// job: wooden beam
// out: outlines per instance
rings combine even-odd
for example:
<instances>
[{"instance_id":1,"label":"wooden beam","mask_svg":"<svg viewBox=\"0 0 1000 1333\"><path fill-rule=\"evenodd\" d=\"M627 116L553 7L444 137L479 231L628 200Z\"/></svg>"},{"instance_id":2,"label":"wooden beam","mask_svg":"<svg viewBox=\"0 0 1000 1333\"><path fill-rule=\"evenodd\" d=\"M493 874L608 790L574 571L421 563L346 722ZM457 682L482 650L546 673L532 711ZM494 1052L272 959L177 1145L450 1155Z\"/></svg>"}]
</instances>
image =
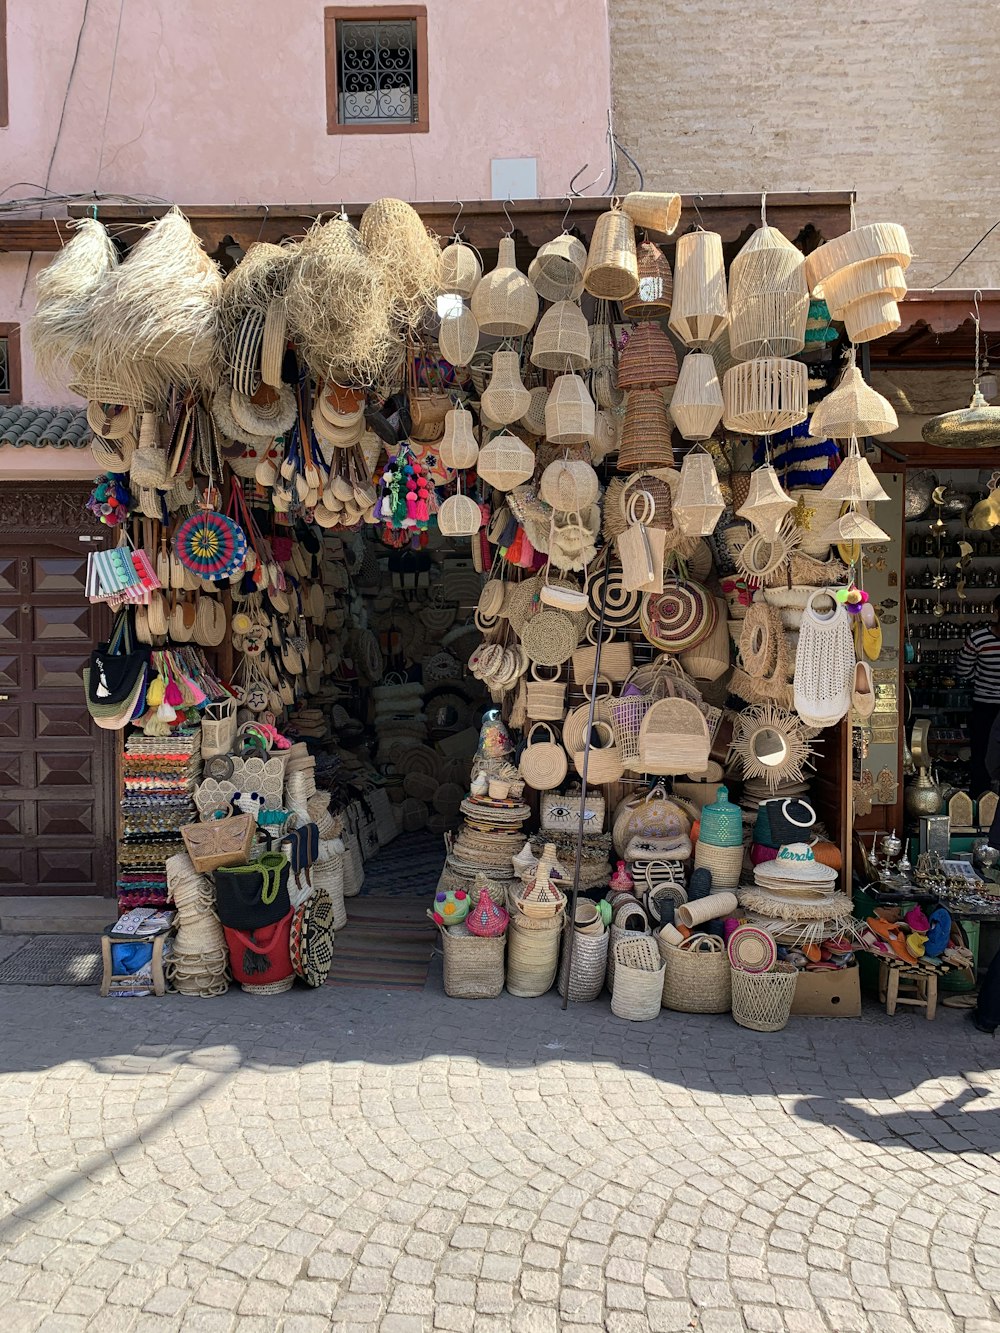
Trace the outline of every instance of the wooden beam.
<instances>
[{"instance_id":1,"label":"wooden beam","mask_svg":"<svg viewBox=\"0 0 1000 1333\"><path fill-rule=\"evenodd\" d=\"M972 320L977 291L973 289L935 289L911 289L900 304L901 332L922 322L935 332L949 332ZM1000 289L986 289L978 292L978 297L981 325L984 331L1000 331Z\"/></svg>"}]
</instances>

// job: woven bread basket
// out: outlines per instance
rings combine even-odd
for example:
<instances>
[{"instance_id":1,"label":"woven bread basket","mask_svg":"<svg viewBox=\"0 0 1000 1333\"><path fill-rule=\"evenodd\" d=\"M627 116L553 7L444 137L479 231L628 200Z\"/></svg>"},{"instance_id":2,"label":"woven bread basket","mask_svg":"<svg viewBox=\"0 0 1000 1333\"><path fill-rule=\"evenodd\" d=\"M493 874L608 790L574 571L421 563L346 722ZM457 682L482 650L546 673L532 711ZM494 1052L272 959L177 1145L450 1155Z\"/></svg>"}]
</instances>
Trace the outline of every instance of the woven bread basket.
<instances>
[{"instance_id":1,"label":"woven bread basket","mask_svg":"<svg viewBox=\"0 0 1000 1333\"><path fill-rule=\"evenodd\" d=\"M611 1009L615 1016L633 1021L647 1021L658 1016L661 1006L665 965L653 940L648 936L619 939L614 945L615 966L612 990Z\"/></svg>"},{"instance_id":2,"label":"woven bread basket","mask_svg":"<svg viewBox=\"0 0 1000 1333\"><path fill-rule=\"evenodd\" d=\"M663 1007L677 1012L694 1013L723 1013L730 1011L732 1000L731 967L723 943L715 937L709 937L715 943L704 948L677 947L666 940L661 931L656 934L656 943L665 965L662 996Z\"/></svg>"},{"instance_id":3,"label":"woven bread basket","mask_svg":"<svg viewBox=\"0 0 1000 1333\"><path fill-rule=\"evenodd\" d=\"M596 221L588 255L584 278L585 289L593 296L610 301L619 301L632 295L637 290L639 278L633 222L627 214L616 208L600 215Z\"/></svg>"}]
</instances>

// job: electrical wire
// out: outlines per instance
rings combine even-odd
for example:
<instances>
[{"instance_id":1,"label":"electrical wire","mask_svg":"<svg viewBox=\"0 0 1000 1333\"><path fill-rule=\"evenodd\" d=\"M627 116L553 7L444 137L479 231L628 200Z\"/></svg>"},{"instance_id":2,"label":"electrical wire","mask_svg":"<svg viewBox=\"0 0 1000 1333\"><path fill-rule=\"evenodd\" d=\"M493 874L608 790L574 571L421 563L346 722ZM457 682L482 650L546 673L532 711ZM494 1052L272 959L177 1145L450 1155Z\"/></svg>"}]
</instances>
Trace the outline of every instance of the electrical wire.
<instances>
[{"instance_id":1,"label":"electrical wire","mask_svg":"<svg viewBox=\"0 0 1000 1333\"><path fill-rule=\"evenodd\" d=\"M46 173L45 184L42 188L47 192L65 119L69 96L79 59L82 42L82 38L89 12L90 0L84 0L84 6L74 52L72 63L64 95L55 137Z\"/></svg>"},{"instance_id":2,"label":"electrical wire","mask_svg":"<svg viewBox=\"0 0 1000 1333\"><path fill-rule=\"evenodd\" d=\"M998 219L983 235L963 257L948 274L933 285L930 290L935 291L953 276L958 270L996 229L1000 226L1000 219Z\"/></svg>"},{"instance_id":3,"label":"electrical wire","mask_svg":"<svg viewBox=\"0 0 1000 1333\"><path fill-rule=\"evenodd\" d=\"M120 0L113 52L101 138L98 166L94 184L95 192L99 183L103 164L111 102L119 48L119 44L125 4L125 0Z\"/></svg>"}]
</instances>

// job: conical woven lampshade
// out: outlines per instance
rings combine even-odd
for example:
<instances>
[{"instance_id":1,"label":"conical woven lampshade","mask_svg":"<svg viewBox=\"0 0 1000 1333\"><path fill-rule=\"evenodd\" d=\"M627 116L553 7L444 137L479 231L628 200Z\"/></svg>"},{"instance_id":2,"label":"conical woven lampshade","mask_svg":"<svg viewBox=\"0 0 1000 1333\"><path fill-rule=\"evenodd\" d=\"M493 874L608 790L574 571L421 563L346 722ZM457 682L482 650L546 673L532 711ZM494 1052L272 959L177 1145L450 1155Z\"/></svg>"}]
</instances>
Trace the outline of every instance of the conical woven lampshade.
<instances>
[{"instance_id":1,"label":"conical woven lampshade","mask_svg":"<svg viewBox=\"0 0 1000 1333\"><path fill-rule=\"evenodd\" d=\"M618 384L621 389L663 387L676 384L678 373L676 354L668 336L658 324L648 321L638 324L629 336L626 344L619 357Z\"/></svg>"},{"instance_id":2,"label":"conical woven lampshade","mask_svg":"<svg viewBox=\"0 0 1000 1333\"><path fill-rule=\"evenodd\" d=\"M897 415L890 402L864 381L863 375L852 359L837 386L814 409L810 423L810 435L817 439L848 439L852 437L881 436L892 433L898 426Z\"/></svg>"},{"instance_id":3,"label":"conical woven lampshade","mask_svg":"<svg viewBox=\"0 0 1000 1333\"><path fill-rule=\"evenodd\" d=\"M781 358L762 358L738 364L726 371L723 381L724 408L723 423L730 431L754 434L770 434L790 428L805 420L808 410L808 373L804 363Z\"/></svg>"},{"instance_id":4,"label":"conical woven lampshade","mask_svg":"<svg viewBox=\"0 0 1000 1333\"><path fill-rule=\"evenodd\" d=\"M700 440L709 438L721 420L723 409L723 395L713 359L706 352L694 351L684 357L671 399L670 413L675 425L685 439Z\"/></svg>"},{"instance_id":5,"label":"conical woven lampshade","mask_svg":"<svg viewBox=\"0 0 1000 1333\"><path fill-rule=\"evenodd\" d=\"M534 452L523 441L512 435L503 433L496 436L480 449L477 467L479 477L495 489L501 491L510 491L533 476L535 464Z\"/></svg>"},{"instance_id":6,"label":"conical woven lampshade","mask_svg":"<svg viewBox=\"0 0 1000 1333\"><path fill-rule=\"evenodd\" d=\"M679 486L673 501L673 516L679 529L687 536L707 536L713 532L725 506L714 462L709 454L697 446L686 455L681 465Z\"/></svg>"},{"instance_id":7,"label":"conical woven lampshade","mask_svg":"<svg viewBox=\"0 0 1000 1333\"><path fill-rule=\"evenodd\" d=\"M736 511L737 515L748 519L765 539L773 541L778 536L783 520L795 504L783 489L774 467L767 463L751 472L748 498Z\"/></svg>"},{"instance_id":8,"label":"conical woven lampshade","mask_svg":"<svg viewBox=\"0 0 1000 1333\"><path fill-rule=\"evenodd\" d=\"M584 272L587 261L587 249L580 240L567 232L540 246L528 269L528 276L539 296L548 301L578 300L584 289Z\"/></svg>"},{"instance_id":9,"label":"conical woven lampshade","mask_svg":"<svg viewBox=\"0 0 1000 1333\"><path fill-rule=\"evenodd\" d=\"M889 540L889 535L866 515L851 508L822 532L820 539L833 545L839 545L847 543L866 543Z\"/></svg>"},{"instance_id":10,"label":"conical woven lampshade","mask_svg":"<svg viewBox=\"0 0 1000 1333\"><path fill-rule=\"evenodd\" d=\"M525 335L534 325L538 309L538 295L528 279L517 267L514 240L505 235L499 242L497 267L480 279L472 295L471 307L483 334L499 337L513 337Z\"/></svg>"},{"instance_id":11,"label":"conical woven lampshade","mask_svg":"<svg viewBox=\"0 0 1000 1333\"><path fill-rule=\"evenodd\" d=\"M491 420L499 425L508 425L520 419L528 409L530 402L530 393L521 382L519 353L512 351L498 351L493 354L491 378L481 397L482 408Z\"/></svg>"},{"instance_id":12,"label":"conical woven lampshade","mask_svg":"<svg viewBox=\"0 0 1000 1333\"><path fill-rule=\"evenodd\" d=\"M543 369L560 370L582 370L589 367L591 339L589 325L579 305L569 300L558 300L543 314L534 332L530 361Z\"/></svg>"},{"instance_id":13,"label":"conical woven lampshade","mask_svg":"<svg viewBox=\"0 0 1000 1333\"><path fill-rule=\"evenodd\" d=\"M676 336L688 346L704 349L717 338L728 319L727 287L721 235L713 232L697 231L680 236L677 241L674 266L673 295L669 326Z\"/></svg>"},{"instance_id":14,"label":"conical woven lampshade","mask_svg":"<svg viewBox=\"0 0 1000 1333\"><path fill-rule=\"evenodd\" d=\"M460 309L443 317L440 324L438 336L438 345L442 356L453 366L467 366L477 349L479 341L479 326L469 307L463 303Z\"/></svg>"},{"instance_id":15,"label":"conical woven lampshade","mask_svg":"<svg viewBox=\"0 0 1000 1333\"><path fill-rule=\"evenodd\" d=\"M634 389L628 393L617 464L618 472L630 472L648 468L673 467L670 418L661 391L654 389Z\"/></svg>"},{"instance_id":16,"label":"conical woven lampshade","mask_svg":"<svg viewBox=\"0 0 1000 1333\"><path fill-rule=\"evenodd\" d=\"M446 413L444 425L444 433L436 451L444 465L450 469L463 469L471 467L476 463L479 453L479 448L474 435L472 414L462 406L457 406Z\"/></svg>"},{"instance_id":17,"label":"conical woven lampshade","mask_svg":"<svg viewBox=\"0 0 1000 1333\"><path fill-rule=\"evenodd\" d=\"M596 297L617 302L633 294L638 286L638 270L634 230L631 218L621 210L613 209L600 215L595 224L584 277L585 290Z\"/></svg>"},{"instance_id":18,"label":"conical woven lampshade","mask_svg":"<svg viewBox=\"0 0 1000 1333\"><path fill-rule=\"evenodd\" d=\"M482 276L482 269L476 252L468 245L456 240L441 252L441 290L446 293L455 293L467 299L471 296Z\"/></svg>"},{"instance_id":19,"label":"conical woven lampshade","mask_svg":"<svg viewBox=\"0 0 1000 1333\"><path fill-rule=\"evenodd\" d=\"M549 443L557 445L571 445L585 443L593 437L596 424L596 407L584 381L580 376L571 373L559 376L553 385L545 406L546 437Z\"/></svg>"},{"instance_id":20,"label":"conical woven lampshade","mask_svg":"<svg viewBox=\"0 0 1000 1333\"><path fill-rule=\"evenodd\" d=\"M765 224L754 233L732 262L729 283L730 342L733 355L743 360L758 357L782 357L794 355L804 347L809 298L803 255L780 231Z\"/></svg>"},{"instance_id":21,"label":"conical woven lampshade","mask_svg":"<svg viewBox=\"0 0 1000 1333\"><path fill-rule=\"evenodd\" d=\"M627 318L638 320L657 320L669 314L673 290L673 278L669 263L658 245L648 240L641 243L637 249L637 261L639 284L635 293L622 301L623 312Z\"/></svg>"},{"instance_id":22,"label":"conical woven lampshade","mask_svg":"<svg viewBox=\"0 0 1000 1333\"><path fill-rule=\"evenodd\" d=\"M823 487L820 493L825 498L851 502L855 503L885 501L890 498L882 486L867 460L861 455L857 439L851 441L848 452L830 479Z\"/></svg>"}]
</instances>

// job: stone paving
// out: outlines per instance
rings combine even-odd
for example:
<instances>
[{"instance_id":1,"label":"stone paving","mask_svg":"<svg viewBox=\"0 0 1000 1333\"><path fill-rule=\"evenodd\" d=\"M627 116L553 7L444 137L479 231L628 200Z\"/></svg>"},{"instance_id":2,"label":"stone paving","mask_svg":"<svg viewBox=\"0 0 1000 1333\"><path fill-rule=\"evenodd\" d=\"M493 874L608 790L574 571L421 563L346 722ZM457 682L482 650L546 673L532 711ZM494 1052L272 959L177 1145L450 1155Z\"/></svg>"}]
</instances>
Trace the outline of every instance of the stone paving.
<instances>
[{"instance_id":1,"label":"stone paving","mask_svg":"<svg viewBox=\"0 0 1000 1333\"><path fill-rule=\"evenodd\" d=\"M451 1002L431 986L421 995L335 990L260 998L99 1000L93 990L9 986L0 991L0 1327L1 1333L201 1330L320 1333L333 1329L475 1333L668 1333L672 1331L1000 1333L1000 1047L946 1009L935 1022L868 1011L861 1020L794 1019L784 1034L757 1036L722 1018L663 1014L657 1022L631 1025L611 1016L606 1000L562 1013L555 995L535 1001Z\"/></svg>"}]
</instances>

